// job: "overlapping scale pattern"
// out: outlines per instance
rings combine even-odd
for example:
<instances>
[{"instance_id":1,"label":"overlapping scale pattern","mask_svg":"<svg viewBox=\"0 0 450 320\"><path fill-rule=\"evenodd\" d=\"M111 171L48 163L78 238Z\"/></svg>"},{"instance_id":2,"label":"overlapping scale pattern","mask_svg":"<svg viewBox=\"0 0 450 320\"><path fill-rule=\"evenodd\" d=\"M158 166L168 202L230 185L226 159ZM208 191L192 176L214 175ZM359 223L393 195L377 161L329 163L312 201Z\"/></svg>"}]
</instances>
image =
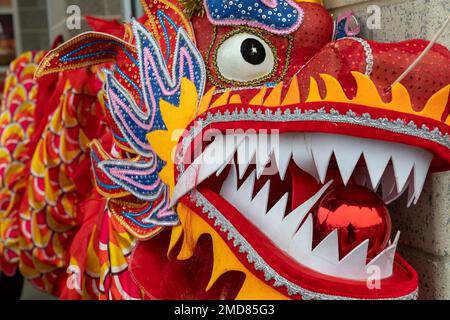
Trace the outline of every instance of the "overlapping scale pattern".
<instances>
[{"instance_id":1,"label":"overlapping scale pattern","mask_svg":"<svg viewBox=\"0 0 450 320\"><path fill-rule=\"evenodd\" d=\"M7 275L13 275L16 271L20 253L19 230L19 217L20 205L26 189L25 179L26 175L26 168L30 160L28 146L35 127L34 116L36 106L37 82L32 78L39 62L43 59L44 52L28 52L20 56L11 64L5 85L0 118L0 239L0 270Z\"/></svg>"}]
</instances>

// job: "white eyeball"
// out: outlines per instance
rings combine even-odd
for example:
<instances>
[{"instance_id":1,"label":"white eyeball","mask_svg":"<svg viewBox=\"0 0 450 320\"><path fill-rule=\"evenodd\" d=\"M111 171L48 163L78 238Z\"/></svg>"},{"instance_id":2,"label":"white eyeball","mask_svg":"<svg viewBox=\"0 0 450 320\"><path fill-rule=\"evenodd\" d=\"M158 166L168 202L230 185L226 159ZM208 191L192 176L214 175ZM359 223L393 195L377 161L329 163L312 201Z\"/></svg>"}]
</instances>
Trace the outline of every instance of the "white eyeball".
<instances>
[{"instance_id":1,"label":"white eyeball","mask_svg":"<svg viewBox=\"0 0 450 320\"><path fill-rule=\"evenodd\" d=\"M260 79L270 74L274 68L275 64L275 59L271 48L264 40L250 33L239 33L225 40L218 49L216 62L219 71L224 78L235 81L246 82Z\"/></svg>"}]
</instances>

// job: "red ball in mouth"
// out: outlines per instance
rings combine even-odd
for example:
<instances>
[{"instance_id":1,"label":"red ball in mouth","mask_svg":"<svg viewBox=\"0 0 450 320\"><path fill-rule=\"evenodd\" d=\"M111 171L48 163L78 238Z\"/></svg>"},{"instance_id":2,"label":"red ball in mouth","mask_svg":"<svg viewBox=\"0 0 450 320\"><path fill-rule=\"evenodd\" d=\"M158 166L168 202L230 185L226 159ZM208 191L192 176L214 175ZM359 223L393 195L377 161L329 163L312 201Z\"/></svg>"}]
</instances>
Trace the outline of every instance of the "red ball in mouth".
<instances>
[{"instance_id":1,"label":"red ball in mouth","mask_svg":"<svg viewBox=\"0 0 450 320\"><path fill-rule=\"evenodd\" d=\"M340 187L336 188L327 193L322 199L314 214L314 246L318 244L329 234L336 229L338 230L339 248L339 253L341 259L347 255L352 250L367 239L369 240L368 254L368 258L373 258L385 248L390 238L391 230L391 221L389 213L382 199L374 192L364 187L352 185L354 186Z\"/></svg>"}]
</instances>

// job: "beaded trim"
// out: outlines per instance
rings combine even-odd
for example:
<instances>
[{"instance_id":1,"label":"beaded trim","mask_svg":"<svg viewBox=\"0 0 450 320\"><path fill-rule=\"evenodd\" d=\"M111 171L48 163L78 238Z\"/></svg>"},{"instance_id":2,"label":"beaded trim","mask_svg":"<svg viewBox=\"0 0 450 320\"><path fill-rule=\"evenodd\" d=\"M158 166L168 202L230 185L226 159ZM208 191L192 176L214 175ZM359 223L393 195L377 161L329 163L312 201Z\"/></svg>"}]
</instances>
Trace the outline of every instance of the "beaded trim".
<instances>
[{"instance_id":1,"label":"beaded trim","mask_svg":"<svg viewBox=\"0 0 450 320\"><path fill-rule=\"evenodd\" d=\"M445 135L437 128L431 129L424 125L418 127L412 120L408 123L401 119L393 120L386 118L373 119L369 113L359 115L349 109L346 114L342 114L338 111L332 108L328 112L325 107L317 110L307 110L303 111L298 107L285 109L283 112L281 109L267 109L263 112L260 108L256 111L250 108L246 109L237 107L231 110L227 110L223 113L219 111L214 113L209 112L202 118L195 122L188 130L189 134L184 137L182 141L182 147L177 155L178 159L182 158L194 138L208 126L214 123L223 122L252 121L265 122L285 122L308 121L322 121L338 123L344 123L376 128L391 132L403 134L431 141L450 149L450 136L447 132ZM182 175L185 169L183 161L178 161L178 170Z\"/></svg>"},{"instance_id":2,"label":"beaded trim","mask_svg":"<svg viewBox=\"0 0 450 320\"><path fill-rule=\"evenodd\" d=\"M250 87L234 87L230 88L218 89L214 91L214 95L218 94L222 94L226 92L226 91L230 91L235 92L249 90L249 88ZM258 86L254 87L251 87L250 89L260 90L264 87L262 86ZM265 86L269 88L270 87L266 84Z\"/></svg>"},{"instance_id":3,"label":"beaded trim","mask_svg":"<svg viewBox=\"0 0 450 320\"><path fill-rule=\"evenodd\" d=\"M277 50L273 44L260 32L250 28L246 27L240 27L225 35L220 41L217 46L215 51L214 51L212 63L217 76L220 80L226 83L233 84L239 83L245 85L251 85L255 83L259 83L269 79L273 77L278 68L278 59ZM226 41L235 35L243 32L251 34L260 38L265 41L270 48L274 57L274 65L270 73L260 78L254 80L242 82L240 81L227 79L221 74L217 65L217 56L218 50L223 44ZM215 39L212 41L215 42Z\"/></svg>"},{"instance_id":4,"label":"beaded trim","mask_svg":"<svg viewBox=\"0 0 450 320\"><path fill-rule=\"evenodd\" d=\"M298 29L303 22L304 18L304 11L296 2L291 0L279 1L268 0L254 1L225 1L221 4L216 1L211 1L205 0L204 5L208 20L214 25L225 26L235 26L246 25L252 27L259 28L278 35L284 35L292 33Z\"/></svg>"},{"instance_id":5,"label":"beaded trim","mask_svg":"<svg viewBox=\"0 0 450 320\"><path fill-rule=\"evenodd\" d=\"M364 50L366 58L366 69L365 74L368 76L372 75L374 63L374 58L372 49L369 43L363 39L362 38L354 37L345 37L338 40L340 40L348 39L353 40L359 42L362 46Z\"/></svg>"},{"instance_id":6,"label":"beaded trim","mask_svg":"<svg viewBox=\"0 0 450 320\"><path fill-rule=\"evenodd\" d=\"M220 231L227 234L227 239L233 242L234 247L239 247L239 253L246 254L247 256L247 261L254 266L255 270L264 272L264 277L267 282L273 280L272 287L286 287L289 296L298 295L307 300L357 300L357 299L340 296L331 295L313 292L296 285L280 275L267 264L264 260L236 229L220 212L216 207L212 204L198 191L193 191L191 194L191 200L195 203L198 208L202 208L202 212L206 215L209 220L214 220L214 226L220 227ZM418 297L418 288L415 291L407 295L398 298L382 299L380 300L416 300Z\"/></svg>"},{"instance_id":7,"label":"beaded trim","mask_svg":"<svg viewBox=\"0 0 450 320\"><path fill-rule=\"evenodd\" d=\"M217 78L224 83L234 86L254 87L260 85L274 76L278 70L279 66L279 60L277 57L277 48L267 39L265 34L260 30L252 28L246 26L242 26L235 29L229 33L222 39L220 41L212 53L217 37L217 27L214 27L212 40L206 56L206 61L211 64ZM227 79L222 76L217 66L217 54L218 50L223 43L231 37L239 33L245 33L243 32L252 34L259 37L264 40L271 49L274 56L274 66L271 72L267 75L254 80L246 81L239 81ZM291 60L291 53L293 45L293 37L289 35L284 38L288 40L286 52L286 62L279 77L272 82L280 82L286 76ZM207 67L206 70L208 78L211 83L218 88L222 89L226 89L226 85L218 83ZM212 56L212 62L211 59L211 54Z\"/></svg>"},{"instance_id":8,"label":"beaded trim","mask_svg":"<svg viewBox=\"0 0 450 320\"><path fill-rule=\"evenodd\" d=\"M156 226L154 227L155 229L149 233L143 233L139 230L134 228L134 226L130 225L125 219L121 213L116 212L113 207L110 206L110 203L115 202L128 206L132 206L132 202L125 202L119 201L116 199L112 199L108 200L107 205L108 211L110 211L114 217L119 223L122 227L123 227L135 237L140 240L143 241L150 239L157 235L164 230L164 226Z\"/></svg>"}]
</instances>

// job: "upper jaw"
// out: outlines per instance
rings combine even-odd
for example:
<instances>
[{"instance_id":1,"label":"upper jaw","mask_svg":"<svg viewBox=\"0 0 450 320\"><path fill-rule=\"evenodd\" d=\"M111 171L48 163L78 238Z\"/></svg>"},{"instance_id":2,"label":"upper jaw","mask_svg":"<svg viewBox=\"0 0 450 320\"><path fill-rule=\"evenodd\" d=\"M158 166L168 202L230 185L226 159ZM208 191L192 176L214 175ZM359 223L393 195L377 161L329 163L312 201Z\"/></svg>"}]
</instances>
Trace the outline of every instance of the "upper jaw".
<instances>
[{"instance_id":1,"label":"upper jaw","mask_svg":"<svg viewBox=\"0 0 450 320\"><path fill-rule=\"evenodd\" d=\"M237 129L237 133L221 134L217 135L214 141L205 148L201 154L190 163L185 163L179 160L177 168L182 170L179 174L171 199L173 205L182 197L213 174L220 174L236 153L237 157L240 179L243 176L251 161L255 161L257 178L261 177L269 163L276 165L280 176L284 178L289 163L291 159L303 170L324 184L332 157L334 154L342 180L345 186L352 177L359 184L375 190L381 189L383 199L387 205L408 190L408 206L417 202L422 191L424 184L433 156L429 151L403 144L334 134L318 133L281 133L277 130L273 130L269 135L264 129L262 134L249 134ZM357 166L361 158L365 161L365 167Z\"/></svg>"},{"instance_id":2,"label":"upper jaw","mask_svg":"<svg viewBox=\"0 0 450 320\"><path fill-rule=\"evenodd\" d=\"M188 181L192 175L197 175L197 171L200 164L205 168L205 162L199 157L192 161L186 159L188 151L198 147L198 136L203 136L207 130L217 130L225 133L231 129L231 132L244 131L256 129L271 132L285 133L294 132L339 134L415 146L429 151L435 155L432 165L433 170L439 171L450 168L450 133L449 126L430 118L418 116L411 113L401 113L395 110L369 107L362 105L323 101L300 103L290 105L280 104L280 97L273 98L277 88L272 89L265 102L266 89L262 88L248 104L241 103L239 97L231 97L230 92L226 92L210 105L202 102L200 109L205 112L201 113L186 129L187 134L181 139L177 150L175 172L177 183L173 192L172 201L172 206L188 191L195 186ZM227 148L222 155L223 160L212 164L208 163L209 171L217 171L223 164L231 159L240 141L225 144ZM197 179L201 181L207 178L200 171ZM209 159L208 150L205 150L203 156ZM321 174L319 178L323 178L323 167ZM412 201L417 201L417 196ZM211 97L207 100L211 102Z\"/></svg>"}]
</instances>

